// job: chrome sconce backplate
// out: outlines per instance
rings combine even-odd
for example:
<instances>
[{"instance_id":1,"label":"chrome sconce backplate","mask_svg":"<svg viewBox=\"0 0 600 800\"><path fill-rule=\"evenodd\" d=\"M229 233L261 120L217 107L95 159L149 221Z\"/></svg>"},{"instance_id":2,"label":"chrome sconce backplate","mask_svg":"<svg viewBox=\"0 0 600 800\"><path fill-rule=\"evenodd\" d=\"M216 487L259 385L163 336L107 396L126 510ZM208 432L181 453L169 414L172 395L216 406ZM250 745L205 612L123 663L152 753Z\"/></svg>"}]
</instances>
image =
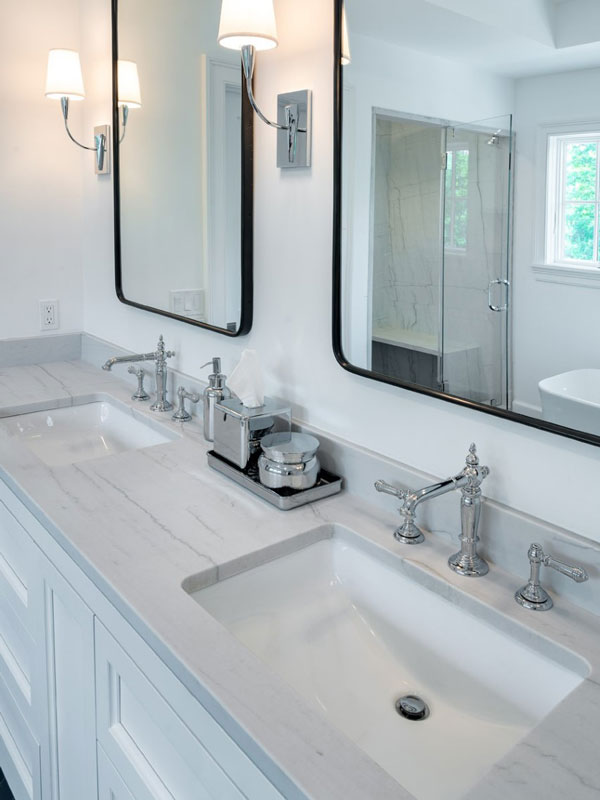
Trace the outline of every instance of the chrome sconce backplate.
<instances>
[{"instance_id":1,"label":"chrome sconce backplate","mask_svg":"<svg viewBox=\"0 0 600 800\"><path fill-rule=\"evenodd\" d=\"M284 169L297 168L306 168L311 166L312 124L312 90L302 90L294 92L278 94L277 121L280 127L277 133L277 167Z\"/></svg>"},{"instance_id":2,"label":"chrome sconce backplate","mask_svg":"<svg viewBox=\"0 0 600 800\"><path fill-rule=\"evenodd\" d=\"M110 125L105 125L94 126L94 139L96 147L95 173L98 175L105 175L110 174L111 165L110 164Z\"/></svg>"}]
</instances>

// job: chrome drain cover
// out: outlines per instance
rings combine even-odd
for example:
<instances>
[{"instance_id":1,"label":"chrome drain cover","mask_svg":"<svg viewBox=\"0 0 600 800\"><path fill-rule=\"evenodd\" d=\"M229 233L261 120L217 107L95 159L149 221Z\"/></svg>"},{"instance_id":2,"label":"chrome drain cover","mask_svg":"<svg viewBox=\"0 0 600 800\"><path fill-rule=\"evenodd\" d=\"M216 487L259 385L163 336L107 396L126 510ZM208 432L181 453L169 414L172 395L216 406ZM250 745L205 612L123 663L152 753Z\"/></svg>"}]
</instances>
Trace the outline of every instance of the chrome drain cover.
<instances>
[{"instance_id":1,"label":"chrome drain cover","mask_svg":"<svg viewBox=\"0 0 600 800\"><path fill-rule=\"evenodd\" d=\"M395 709L400 716L412 721L419 721L425 719L429 716L430 711L428 706L423 699L415 695L405 695L397 700L395 704Z\"/></svg>"}]
</instances>

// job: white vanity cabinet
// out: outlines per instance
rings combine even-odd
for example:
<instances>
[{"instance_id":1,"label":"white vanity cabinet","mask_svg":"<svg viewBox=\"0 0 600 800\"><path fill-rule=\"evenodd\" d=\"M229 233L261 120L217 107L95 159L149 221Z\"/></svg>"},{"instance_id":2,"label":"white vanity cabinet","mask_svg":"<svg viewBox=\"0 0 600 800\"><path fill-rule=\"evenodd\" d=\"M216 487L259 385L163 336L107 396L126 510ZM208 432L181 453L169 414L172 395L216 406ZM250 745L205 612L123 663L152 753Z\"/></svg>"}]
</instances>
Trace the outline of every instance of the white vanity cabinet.
<instances>
[{"instance_id":1,"label":"white vanity cabinet","mask_svg":"<svg viewBox=\"0 0 600 800\"><path fill-rule=\"evenodd\" d=\"M33 588L38 581L36 547L0 498L0 764L18 800L41 797L41 765L39 740L34 731L38 730L34 716L34 701L37 708L38 688L34 679L36 658L38 651L35 638L36 614L33 607L35 592Z\"/></svg>"},{"instance_id":2,"label":"white vanity cabinet","mask_svg":"<svg viewBox=\"0 0 600 800\"><path fill-rule=\"evenodd\" d=\"M283 796L154 652L12 492L0 482L0 762L17 800L252 800L280 800Z\"/></svg>"},{"instance_id":3,"label":"white vanity cabinet","mask_svg":"<svg viewBox=\"0 0 600 800\"><path fill-rule=\"evenodd\" d=\"M0 485L0 763L17 800L79 800L96 795L89 793L96 782L94 660L94 618L90 609L51 562L36 542L49 536L47 532L4 485Z\"/></svg>"},{"instance_id":4,"label":"white vanity cabinet","mask_svg":"<svg viewBox=\"0 0 600 800\"><path fill-rule=\"evenodd\" d=\"M97 618L96 623L96 683L97 731L99 748L108 756L136 800L161 800L168 797L177 800L241 800L247 798L274 800L282 796L173 674L134 632L127 639L129 655Z\"/></svg>"}]
</instances>

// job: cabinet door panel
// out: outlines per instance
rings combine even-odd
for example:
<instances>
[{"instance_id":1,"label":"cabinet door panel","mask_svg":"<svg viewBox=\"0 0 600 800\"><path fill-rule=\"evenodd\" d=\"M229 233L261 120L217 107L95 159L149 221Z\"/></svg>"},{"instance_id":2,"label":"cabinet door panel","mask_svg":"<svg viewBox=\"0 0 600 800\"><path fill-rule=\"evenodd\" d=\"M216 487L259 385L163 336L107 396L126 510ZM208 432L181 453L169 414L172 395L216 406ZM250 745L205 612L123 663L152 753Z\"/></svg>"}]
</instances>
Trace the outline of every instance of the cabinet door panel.
<instances>
[{"instance_id":1,"label":"cabinet door panel","mask_svg":"<svg viewBox=\"0 0 600 800\"><path fill-rule=\"evenodd\" d=\"M97 672L97 710L98 740L136 797L158 800L240 800L243 796L229 780L207 751L185 726L168 704L105 629L96 623Z\"/></svg>"},{"instance_id":2,"label":"cabinet door panel","mask_svg":"<svg viewBox=\"0 0 600 800\"><path fill-rule=\"evenodd\" d=\"M244 798L269 800L282 797L197 701L188 695L186 711L202 729L202 735L195 734L169 702L176 699L168 693L169 703L104 627L96 619L96 672L98 741L136 798L152 800L240 800ZM229 741L229 749L226 762L216 760L214 752L224 753L223 737ZM148 656L155 660L155 655L148 650ZM161 693L167 687L160 682Z\"/></svg>"},{"instance_id":3,"label":"cabinet door panel","mask_svg":"<svg viewBox=\"0 0 600 800\"><path fill-rule=\"evenodd\" d=\"M40 749L35 737L15 702L4 680L0 677L0 763L16 800L41 800Z\"/></svg>"},{"instance_id":4,"label":"cabinet door panel","mask_svg":"<svg viewBox=\"0 0 600 800\"><path fill-rule=\"evenodd\" d=\"M98 744L98 783L99 789L98 800L151 800L150 796L139 796L135 798L127 787L119 774L104 752L100 744Z\"/></svg>"},{"instance_id":5,"label":"cabinet door panel","mask_svg":"<svg viewBox=\"0 0 600 800\"><path fill-rule=\"evenodd\" d=\"M45 755L45 778L50 789L48 800L91 800L97 796L94 671L93 614L60 574L46 561L44 568L44 617L46 658L45 662L47 693L47 744Z\"/></svg>"},{"instance_id":6,"label":"cabinet door panel","mask_svg":"<svg viewBox=\"0 0 600 800\"><path fill-rule=\"evenodd\" d=\"M31 704L32 700L31 669L34 658L35 646L33 640L10 606L0 603L0 675L10 690L23 716L31 723Z\"/></svg>"},{"instance_id":7,"label":"cabinet door panel","mask_svg":"<svg viewBox=\"0 0 600 800\"><path fill-rule=\"evenodd\" d=\"M4 599L28 631L32 629L29 611L29 588L32 578L32 559L35 546L26 531L4 503L0 502L0 599Z\"/></svg>"}]
</instances>

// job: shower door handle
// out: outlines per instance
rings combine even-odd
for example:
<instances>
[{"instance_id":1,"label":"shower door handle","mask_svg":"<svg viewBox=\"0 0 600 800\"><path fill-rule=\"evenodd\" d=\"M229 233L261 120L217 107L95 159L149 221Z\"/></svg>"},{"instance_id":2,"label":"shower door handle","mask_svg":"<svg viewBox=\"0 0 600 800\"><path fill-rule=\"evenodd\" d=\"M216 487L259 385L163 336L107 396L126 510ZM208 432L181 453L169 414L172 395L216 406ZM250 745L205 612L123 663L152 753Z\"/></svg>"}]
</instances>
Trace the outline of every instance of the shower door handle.
<instances>
[{"instance_id":1,"label":"shower door handle","mask_svg":"<svg viewBox=\"0 0 600 800\"><path fill-rule=\"evenodd\" d=\"M494 279L489 282L488 289L488 305L489 309L495 312L505 312L508 308L508 293L510 285L509 281L505 279ZM496 285L506 286L506 299L504 305L498 306L493 304L492 299L492 288Z\"/></svg>"}]
</instances>

